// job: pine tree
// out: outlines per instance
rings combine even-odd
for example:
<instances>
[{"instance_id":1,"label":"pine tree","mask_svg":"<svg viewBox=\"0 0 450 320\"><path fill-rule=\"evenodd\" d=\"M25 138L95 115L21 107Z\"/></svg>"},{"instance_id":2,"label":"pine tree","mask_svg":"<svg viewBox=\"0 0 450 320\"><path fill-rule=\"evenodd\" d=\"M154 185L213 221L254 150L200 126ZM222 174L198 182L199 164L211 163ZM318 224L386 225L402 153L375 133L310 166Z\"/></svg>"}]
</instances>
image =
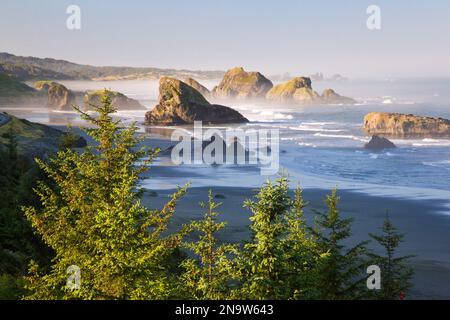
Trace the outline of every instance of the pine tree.
<instances>
[{"instance_id":1,"label":"pine tree","mask_svg":"<svg viewBox=\"0 0 450 320\"><path fill-rule=\"evenodd\" d=\"M395 253L399 245L403 240L404 235L399 233L390 220L387 213L382 228L380 228L382 232L382 235L369 234L371 238L375 240L378 244L382 246L384 250L384 255L379 255L372 253L369 254L373 260L373 264L379 265L381 272L381 289L374 291L374 297L378 299L389 300L394 300L399 299L412 287L411 280L414 272L412 268L407 265L407 260L413 257L412 255L396 257Z\"/></svg>"},{"instance_id":2,"label":"pine tree","mask_svg":"<svg viewBox=\"0 0 450 320\"><path fill-rule=\"evenodd\" d=\"M121 120L114 120L112 116L115 110L106 91L99 106L93 106L97 113L93 116L76 109L91 126L85 131L96 141L95 145L86 147L81 153L66 148L48 161L37 160L38 164L53 183L40 182L36 190L43 208L32 206L24 209L26 215L39 235L55 252L50 272L43 274L36 264L31 265L28 280L28 287L33 294L28 298L59 299L159 299L171 297L173 287L167 268L166 260L181 241L183 232L167 235L163 234L174 211L177 201L186 192L186 187L179 189L161 210L149 210L140 205L141 193L137 185L141 176L158 151L144 148L137 149L135 145L142 140L135 135L137 129L134 124L127 128L121 127ZM74 289L66 286L68 267L74 265L79 268L81 277L80 287Z\"/></svg>"},{"instance_id":3,"label":"pine tree","mask_svg":"<svg viewBox=\"0 0 450 320\"><path fill-rule=\"evenodd\" d=\"M251 222L250 228L252 232L252 240L244 245L243 251L240 257L241 273L242 281L241 298L248 299L281 299L285 296L286 286L285 277L283 277L283 257L284 253L281 245L281 241L285 231L285 223L284 218L285 214L291 207L291 201L288 195L288 182L286 178L282 177L274 184L269 181L263 186L255 197L256 201L247 200L243 205L251 210L253 214L250 218Z\"/></svg>"},{"instance_id":4,"label":"pine tree","mask_svg":"<svg viewBox=\"0 0 450 320\"><path fill-rule=\"evenodd\" d=\"M286 213L286 226L285 224L286 234L282 242L284 270L283 272L286 279L286 298L292 299L309 299L320 298L319 293L316 288L320 277L319 272L321 264L326 257L326 254L321 254L313 236L309 232L304 217L303 210L307 204L303 198L301 188L295 189L295 197L293 202L291 211Z\"/></svg>"},{"instance_id":5,"label":"pine tree","mask_svg":"<svg viewBox=\"0 0 450 320\"><path fill-rule=\"evenodd\" d=\"M355 246L348 248L343 244L351 235L352 218L345 219L341 217L338 207L339 199L335 188L330 195L328 195L325 201L327 208L326 212L315 211L317 215L316 226L310 229L312 233L317 240L317 244L323 254L326 254L326 259L320 267L321 280L317 288L322 299L355 299L361 297L363 286L365 279L364 268L365 264L364 257L366 250L367 241L361 242Z\"/></svg>"},{"instance_id":6,"label":"pine tree","mask_svg":"<svg viewBox=\"0 0 450 320\"><path fill-rule=\"evenodd\" d=\"M222 204L213 202L212 193L210 189L208 197L208 204L201 203L202 208L206 209L203 219L192 223L191 226L193 231L199 234L199 240L195 242L185 242L184 246L198 256L198 259L188 259L182 262L182 266L185 270L181 277L181 280L185 288L189 298L200 299L227 299L232 296L230 283L233 279L233 261L231 257L237 253L237 246L230 244L218 244L218 240L215 234L225 227L226 223L217 221L218 212L215 211Z\"/></svg>"}]
</instances>

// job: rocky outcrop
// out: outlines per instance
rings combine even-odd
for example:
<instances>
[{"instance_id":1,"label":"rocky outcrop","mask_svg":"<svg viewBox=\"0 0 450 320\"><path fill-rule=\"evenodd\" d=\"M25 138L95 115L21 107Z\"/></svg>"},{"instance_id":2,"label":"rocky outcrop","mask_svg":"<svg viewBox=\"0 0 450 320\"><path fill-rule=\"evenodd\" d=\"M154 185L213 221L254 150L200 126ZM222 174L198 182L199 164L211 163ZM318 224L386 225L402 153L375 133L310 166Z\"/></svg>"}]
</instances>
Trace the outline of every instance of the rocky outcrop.
<instances>
[{"instance_id":1,"label":"rocky outcrop","mask_svg":"<svg viewBox=\"0 0 450 320\"><path fill-rule=\"evenodd\" d=\"M266 98L269 100L285 102L293 102L306 103L316 101L320 98L316 92L312 90L311 79L307 77L296 77L284 83L279 84L275 86L266 94Z\"/></svg>"},{"instance_id":2,"label":"rocky outcrop","mask_svg":"<svg viewBox=\"0 0 450 320\"><path fill-rule=\"evenodd\" d=\"M325 103L334 104L353 104L357 102L354 99L337 94L334 90L330 89L325 89L322 94L321 98Z\"/></svg>"},{"instance_id":3,"label":"rocky outcrop","mask_svg":"<svg viewBox=\"0 0 450 320\"><path fill-rule=\"evenodd\" d=\"M7 114L1 114L1 117L8 121L4 121L0 122L0 151L4 151L8 144L8 136L12 134L17 144L17 149L19 154L33 160L37 156L41 156L49 153L53 153L61 149L63 141L71 141L71 147L82 147L86 146L86 140L78 135L62 131L49 126L32 122Z\"/></svg>"},{"instance_id":4,"label":"rocky outcrop","mask_svg":"<svg viewBox=\"0 0 450 320\"><path fill-rule=\"evenodd\" d=\"M85 94L83 101L85 110L89 110L93 109L93 106L99 106L101 103L101 97L106 94L111 100L113 106L118 110L143 110L147 109L136 100L129 98L123 94L119 92L106 90L98 90L96 91L92 91Z\"/></svg>"},{"instance_id":5,"label":"rocky outcrop","mask_svg":"<svg viewBox=\"0 0 450 320\"><path fill-rule=\"evenodd\" d=\"M38 90L38 91L47 92L48 99L47 102L47 107L58 110L72 110L72 106L76 103L75 101L75 97L74 93L63 85L59 83L51 81L39 81L34 84L34 88Z\"/></svg>"},{"instance_id":6,"label":"rocky outcrop","mask_svg":"<svg viewBox=\"0 0 450 320\"><path fill-rule=\"evenodd\" d=\"M396 148L395 144L386 138L375 135L374 135L369 142L364 145L364 148L375 151L379 151L384 149L395 148Z\"/></svg>"},{"instance_id":7,"label":"rocky outcrop","mask_svg":"<svg viewBox=\"0 0 450 320\"><path fill-rule=\"evenodd\" d=\"M401 137L435 137L450 136L450 120L439 118L423 117L410 114L389 113L379 112L373 112L368 114L364 118L364 129L367 133Z\"/></svg>"},{"instance_id":8,"label":"rocky outcrop","mask_svg":"<svg viewBox=\"0 0 450 320\"><path fill-rule=\"evenodd\" d=\"M187 84L195 89L199 92L205 97L209 97L210 95L210 91L204 86L194 79L192 78L186 78L183 82Z\"/></svg>"},{"instance_id":9,"label":"rocky outcrop","mask_svg":"<svg viewBox=\"0 0 450 320\"><path fill-rule=\"evenodd\" d=\"M279 84L275 86L265 95L268 100L283 102L303 104L352 104L356 102L355 100L340 95L331 89L326 89L321 96L315 91L313 90L311 80L309 77L296 77L284 83Z\"/></svg>"},{"instance_id":10,"label":"rocky outcrop","mask_svg":"<svg viewBox=\"0 0 450 320\"><path fill-rule=\"evenodd\" d=\"M273 86L271 81L258 72L247 72L241 67L237 67L227 71L219 85L213 89L212 93L215 98L224 99L235 98L239 99L258 98L264 98L266 94Z\"/></svg>"},{"instance_id":11,"label":"rocky outcrop","mask_svg":"<svg viewBox=\"0 0 450 320\"><path fill-rule=\"evenodd\" d=\"M228 123L237 123L248 122L248 120L235 110L224 106L211 104L203 97L201 93L183 82L174 78L166 77L160 78L159 89L159 103L155 106L153 110L146 113L145 120L146 124L159 125L173 125L190 124L196 121L202 121L209 124Z\"/></svg>"}]
</instances>

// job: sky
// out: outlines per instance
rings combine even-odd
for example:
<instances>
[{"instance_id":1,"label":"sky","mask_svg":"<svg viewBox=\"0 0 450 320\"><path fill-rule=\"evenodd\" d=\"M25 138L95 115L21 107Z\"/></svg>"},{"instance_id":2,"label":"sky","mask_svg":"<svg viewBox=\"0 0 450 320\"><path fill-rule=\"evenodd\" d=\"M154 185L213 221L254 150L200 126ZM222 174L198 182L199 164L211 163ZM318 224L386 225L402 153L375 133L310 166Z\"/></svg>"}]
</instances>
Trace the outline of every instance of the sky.
<instances>
[{"instance_id":1,"label":"sky","mask_svg":"<svg viewBox=\"0 0 450 320\"><path fill-rule=\"evenodd\" d=\"M19 55L57 58L85 64L154 67L203 70L223 70L238 66L272 75L288 72L292 75L304 75L320 72L329 75L336 73L352 77L450 77L450 1L446 0L356 0L272 0L167 0L163 1L137 0L0 0L0 52L7 52ZM71 31L65 26L69 15L65 11L69 5L78 5L81 11L81 29ZM381 16L381 30L369 30L365 24L369 16L366 11L369 5L379 5Z\"/></svg>"}]
</instances>

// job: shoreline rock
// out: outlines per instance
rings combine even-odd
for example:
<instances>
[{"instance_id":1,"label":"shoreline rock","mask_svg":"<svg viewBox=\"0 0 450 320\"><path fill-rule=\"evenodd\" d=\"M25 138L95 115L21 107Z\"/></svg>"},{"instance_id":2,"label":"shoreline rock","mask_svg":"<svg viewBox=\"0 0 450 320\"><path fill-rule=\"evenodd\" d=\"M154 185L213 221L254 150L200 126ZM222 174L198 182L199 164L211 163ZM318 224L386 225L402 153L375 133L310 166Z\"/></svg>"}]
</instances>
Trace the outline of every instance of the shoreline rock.
<instances>
[{"instance_id":1,"label":"shoreline rock","mask_svg":"<svg viewBox=\"0 0 450 320\"><path fill-rule=\"evenodd\" d=\"M186 78L183 82L197 90L199 92L205 97L210 97L211 92L204 86L194 79L192 78Z\"/></svg>"},{"instance_id":2,"label":"shoreline rock","mask_svg":"<svg viewBox=\"0 0 450 320\"><path fill-rule=\"evenodd\" d=\"M367 149L375 151L380 151L384 149L389 149L396 148L396 145L386 138L378 136L379 135L373 135L370 141L364 145L364 148Z\"/></svg>"},{"instance_id":3,"label":"shoreline rock","mask_svg":"<svg viewBox=\"0 0 450 320\"><path fill-rule=\"evenodd\" d=\"M183 82L174 78L166 77L161 77L159 85L159 101L152 111L148 111L145 116L145 123L152 125L176 125L191 124L195 121L202 121L206 124L243 123L249 121L237 111L226 106L211 104L197 90Z\"/></svg>"},{"instance_id":4,"label":"shoreline rock","mask_svg":"<svg viewBox=\"0 0 450 320\"><path fill-rule=\"evenodd\" d=\"M312 89L312 80L308 77L297 77L275 86L266 94L266 100L276 101L285 103L304 104L353 104L357 102L354 99L339 95L333 89L327 89L323 91L322 96Z\"/></svg>"},{"instance_id":5,"label":"shoreline rock","mask_svg":"<svg viewBox=\"0 0 450 320\"><path fill-rule=\"evenodd\" d=\"M47 107L54 109L63 111L67 111L72 110L72 106L76 103L75 94L70 90L63 85L59 83L52 81L38 81L33 84L35 89L41 92L46 92L48 97L47 102Z\"/></svg>"},{"instance_id":6,"label":"shoreline rock","mask_svg":"<svg viewBox=\"0 0 450 320\"><path fill-rule=\"evenodd\" d=\"M319 94L312 89L311 79L307 77L297 77L285 82L277 85L267 92L266 99L274 101L287 102L310 103L320 99Z\"/></svg>"},{"instance_id":7,"label":"shoreline rock","mask_svg":"<svg viewBox=\"0 0 450 320\"><path fill-rule=\"evenodd\" d=\"M107 90L101 90L91 91L86 93L83 100L84 110L92 110L92 105L96 106L100 105L101 101L101 97L106 94L110 97L112 104L117 110L146 110L146 108L142 105L135 99L129 98L125 95L119 92Z\"/></svg>"},{"instance_id":8,"label":"shoreline rock","mask_svg":"<svg viewBox=\"0 0 450 320\"><path fill-rule=\"evenodd\" d=\"M381 135L397 137L450 137L450 120L441 118L437 118L418 116L411 114L390 113L380 112L371 112L364 117L364 131L373 135Z\"/></svg>"},{"instance_id":9,"label":"shoreline rock","mask_svg":"<svg viewBox=\"0 0 450 320\"><path fill-rule=\"evenodd\" d=\"M228 70L225 74L221 82L212 91L212 97L219 99L228 99L232 98L239 99L264 98L267 92L273 87L273 83L259 72L247 72L241 67L235 67L235 68Z\"/></svg>"},{"instance_id":10,"label":"shoreline rock","mask_svg":"<svg viewBox=\"0 0 450 320\"><path fill-rule=\"evenodd\" d=\"M342 96L338 94L332 89L325 89L321 95L321 99L325 102L329 104L355 104L356 100L353 99L348 97Z\"/></svg>"}]
</instances>

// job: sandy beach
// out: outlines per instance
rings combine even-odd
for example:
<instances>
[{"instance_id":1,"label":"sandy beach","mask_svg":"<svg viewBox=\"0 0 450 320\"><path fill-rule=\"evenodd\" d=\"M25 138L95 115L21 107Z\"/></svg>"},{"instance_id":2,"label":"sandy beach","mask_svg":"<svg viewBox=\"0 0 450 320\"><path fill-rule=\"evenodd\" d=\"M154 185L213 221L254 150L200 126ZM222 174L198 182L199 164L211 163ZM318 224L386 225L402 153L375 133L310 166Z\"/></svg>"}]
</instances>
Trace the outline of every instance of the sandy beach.
<instances>
[{"instance_id":1,"label":"sandy beach","mask_svg":"<svg viewBox=\"0 0 450 320\"><path fill-rule=\"evenodd\" d=\"M341 198L340 208L344 217L354 217L352 242L368 239L368 233L376 233L384 220L386 210L389 210L390 218L398 229L405 234L405 240L399 248L399 254L404 255L413 254L412 265L415 269L414 286L407 298L412 299L450 299L450 248L447 244L449 235L450 217L438 213L442 210L442 204L435 201L418 201L379 197L364 195L357 191L338 191ZM223 203L220 209L221 214L220 218L228 223L226 228L220 236L222 241L239 242L248 239L250 235L248 227L250 212L241 206L244 200L250 198L256 193L256 189L224 187L212 187L213 196L220 195L215 201ZM192 220L201 218L202 212L198 202L206 201L209 188L190 188L185 197L181 200L174 216L171 229L176 230L179 226ZM311 209L323 209L323 199L329 190L313 189L305 189L304 196L309 203L304 215L310 224L313 214ZM158 194L146 192L142 201L144 205L150 208L160 208L174 190L152 190ZM368 247L378 250L377 246L372 242Z\"/></svg>"}]
</instances>

